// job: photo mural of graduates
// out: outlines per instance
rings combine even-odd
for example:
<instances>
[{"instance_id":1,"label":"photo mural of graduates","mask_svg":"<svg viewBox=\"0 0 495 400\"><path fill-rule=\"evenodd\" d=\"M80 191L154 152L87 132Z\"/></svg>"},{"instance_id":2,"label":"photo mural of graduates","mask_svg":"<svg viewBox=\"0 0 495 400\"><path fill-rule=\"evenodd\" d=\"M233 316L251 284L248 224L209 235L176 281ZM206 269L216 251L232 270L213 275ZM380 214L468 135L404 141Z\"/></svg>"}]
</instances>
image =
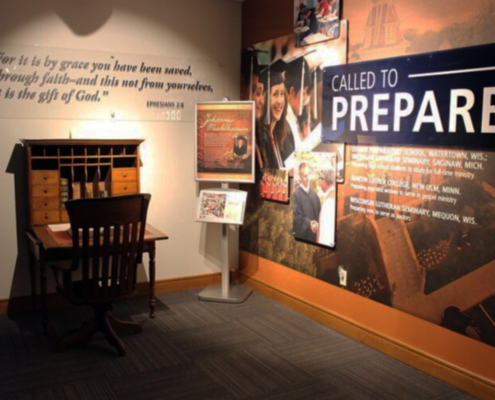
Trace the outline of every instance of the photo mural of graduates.
<instances>
[{"instance_id":1,"label":"photo mural of graduates","mask_svg":"<svg viewBox=\"0 0 495 400\"><path fill-rule=\"evenodd\" d=\"M246 49L242 52L241 92L242 100L254 100L256 120L256 157L261 173L258 189L259 196L263 199L283 203L289 202L289 176L294 176L292 201L294 210L293 231L295 239L328 247L335 246L336 184L344 180L344 143L322 143L323 68L346 63L347 45L347 21L338 21L338 4L337 9L332 18L339 29L333 29L331 37L336 40L315 41L310 45L302 47L297 35L291 35L262 43ZM305 15L309 9L303 1L301 5Z\"/></svg>"},{"instance_id":2,"label":"photo mural of graduates","mask_svg":"<svg viewBox=\"0 0 495 400\"><path fill-rule=\"evenodd\" d=\"M295 149L294 135L287 120L287 111L289 107L285 83L285 74L287 69L287 65L283 60L279 59L269 67L268 83L266 99L261 119L263 125L257 133L261 135L260 146L260 150L263 166L275 169L286 168Z\"/></svg>"},{"instance_id":3,"label":"photo mural of graduates","mask_svg":"<svg viewBox=\"0 0 495 400\"><path fill-rule=\"evenodd\" d=\"M340 20L340 37L301 48L296 47L293 34L273 40L263 42L243 50L241 72L241 100L251 100L255 101L256 117L256 155L260 168L286 168L290 170L294 167L293 151L312 151L321 141L322 103L322 86L323 68L334 65L346 64L347 57L347 21Z\"/></svg>"},{"instance_id":4,"label":"photo mural of graduates","mask_svg":"<svg viewBox=\"0 0 495 400\"><path fill-rule=\"evenodd\" d=\"M261 86L260 111L277 102L268 97L283 83L286 102L276 104L291 131L295 153L279 157L285 168L294 171L289 205L263 200L259 186L250 187L246 213L246 222L240 232L240 249L244 251L336 286L343 286L339 276L346 276L345 290L396 309L490 345L495 346L495 199L495 150L481 147L475 151L449 145L448 139L460 134L459 128L445 136L445 145L421 147L410 142L394 146L384 140L380 142L368 134L361 134L351 144L336 143L339 137L328 131L322 143L322 118L331 116L331 111L322 104L322 69L330 66L402 56L428 52L435 61L448 50L493 43L495 9L489 1L458 2L418 0L414 3L404 0L370 0L346 4L346 14L352 22L352 40L347 61L347 24L340 20L340 37L300 48L293 35L264 42L251 47L250 63L255 66L248 75L248 80L259 78L252 90ZM258 144L272 119L264 119L257 115L256 139ZM295 3L295 9L303 3L310 8L318 7L318 0ZM270 72L277 75L278 85L270 85ZM355 66L342 68L341 77ZM341 93L330 96L327 91L326 99L346 95ZM491 53L485 52L478 59L488 59ZM493 127L493 111L492 118L485 124ZM336 206L333 216L327 210ZM400 67L397 73L407 76ZM377 118L384 125L384 116ZM425 125L436 126L430 120ZM437 71L433 62L431 71Z\"/></svg>"}]
</instances>

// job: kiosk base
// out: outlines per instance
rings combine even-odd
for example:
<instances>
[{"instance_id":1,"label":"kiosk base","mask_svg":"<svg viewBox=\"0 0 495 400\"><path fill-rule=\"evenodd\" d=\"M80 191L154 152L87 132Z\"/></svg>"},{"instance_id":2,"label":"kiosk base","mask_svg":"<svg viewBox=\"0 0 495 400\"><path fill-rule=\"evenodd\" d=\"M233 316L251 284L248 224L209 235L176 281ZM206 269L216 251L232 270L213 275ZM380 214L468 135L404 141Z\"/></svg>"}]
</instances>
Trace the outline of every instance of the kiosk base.
<instances>
[{"instance_id":1,"label":"kiosk base","mask_svg":"<svg viewBox=\"0 0 495 400\"><path fill-rule=\"evenodd\" d=\"M198 296L199 300L232 303L241 303L245 301L250 295L253 291L251 289L241 285L229 285L225 291L222 290L222 285L218 284L209 286L199 293Z\"/></svg>"}]
</instances>

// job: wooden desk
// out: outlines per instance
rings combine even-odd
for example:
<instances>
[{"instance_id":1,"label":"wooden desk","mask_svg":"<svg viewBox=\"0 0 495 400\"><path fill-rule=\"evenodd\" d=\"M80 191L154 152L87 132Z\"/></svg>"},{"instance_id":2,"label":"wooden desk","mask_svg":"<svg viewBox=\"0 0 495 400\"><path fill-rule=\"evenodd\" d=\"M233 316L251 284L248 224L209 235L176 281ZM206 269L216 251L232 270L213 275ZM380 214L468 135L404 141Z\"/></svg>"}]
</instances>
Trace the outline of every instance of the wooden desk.
<instances>
[{"instance_id":1,"label":"wooden desk","mask_svg":"<svg viewBox=\"0 0 495 400\"><path fill-rule=\"evenodd\" d=\"M26 232L28 239L28 243L31 261L31 284L33 307L36 308L36 267L39 266L39 270L41 302L43 331L46 333L48 323L47 312L47 265L52 262L72 259L72 238L66 231L54 232L46 225L40 225L38 226L33 226L31 231ZM155 264L156 250L156 241L168 239L168 236L151 225L147 223L143 248L143 252L149 254L150 317L154 319L154 313L156 305L155 292L155 282L156 268Z\"/></svg>"}]
</instances>

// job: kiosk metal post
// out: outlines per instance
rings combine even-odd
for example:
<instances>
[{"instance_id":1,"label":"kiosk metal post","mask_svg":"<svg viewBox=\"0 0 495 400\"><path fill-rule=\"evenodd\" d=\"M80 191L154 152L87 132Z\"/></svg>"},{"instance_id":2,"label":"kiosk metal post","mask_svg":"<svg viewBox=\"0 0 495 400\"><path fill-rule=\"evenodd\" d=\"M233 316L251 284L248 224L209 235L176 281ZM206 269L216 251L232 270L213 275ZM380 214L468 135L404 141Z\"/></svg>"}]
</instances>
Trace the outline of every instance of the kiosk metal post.
<instances>
[{"instance_id":1,"label":"kiosk metal post","mask_svg":"<svg viewBox=\"0 0 495 400\"><path fill-rule=\"evenodd\" d=\"M212 301L232 303L241 303L245 301L253 291L251 289L239 284L230 284L229 250L229 239L228 224L224 223L222 226L221 249L221 258L222 262L221 269L221 285L212 285L207 287L199 293L198 298L205 301ZM222 183L222 189L228 190L228 183Z\"/></svg>"},{"instance_id":2,"label":"kiosk metal post","mask_svg":"<svg viewBox=\"0 0 495 400\"><path fill-rule=\"evenodd\" d=\"M229 189L228 182L243 183L255 183L255 152L255 101L241 101L231 102L226 96L222 102L204 102L196 103L195 114L196 133L195 138L195 179L199 181L222 182L222 189L201 189L196 221L206 223L222 223L221 252L221 285L213 285L206 288L198 294L200 300L236 303L244 302L252 291L248 288L238 284L230 285L229 250L229 225L243 225L246 204L247 192L235 189Z\"/></svg>"}]
</instances>

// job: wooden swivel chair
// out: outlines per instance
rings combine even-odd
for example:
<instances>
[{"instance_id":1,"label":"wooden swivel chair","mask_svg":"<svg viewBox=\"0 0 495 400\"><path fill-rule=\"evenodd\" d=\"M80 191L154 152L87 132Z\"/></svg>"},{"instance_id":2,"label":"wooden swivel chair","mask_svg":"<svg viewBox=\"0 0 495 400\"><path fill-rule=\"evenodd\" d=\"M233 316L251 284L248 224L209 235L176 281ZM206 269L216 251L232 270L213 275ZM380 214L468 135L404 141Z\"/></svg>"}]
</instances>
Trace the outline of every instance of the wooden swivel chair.
<instances>
[{"instance_id":1,"label":"wooden swivel chair","mask_svg":"<svg viewBox=\"0 0 495 400\"><path fill-rule=\"evenodd\" d=\"M103 198L71 200L65 203L71 225L73 244L73 257L70 267L52 266L55 274L58 292L72 304L93 306L95 317L78 332L63 340L59 349L64 350L89 338L98 331L102 331L107 339L117 350L120 356L125 356L125 348L115 332L142 332L142 327L137 323L120 321L107 314L111 307L112 302L132 296L135 290L137 265L142 262L143 243L145 232L147 211L151 196L147 194L132 195Z\"/></svg>"}]
</instances>

